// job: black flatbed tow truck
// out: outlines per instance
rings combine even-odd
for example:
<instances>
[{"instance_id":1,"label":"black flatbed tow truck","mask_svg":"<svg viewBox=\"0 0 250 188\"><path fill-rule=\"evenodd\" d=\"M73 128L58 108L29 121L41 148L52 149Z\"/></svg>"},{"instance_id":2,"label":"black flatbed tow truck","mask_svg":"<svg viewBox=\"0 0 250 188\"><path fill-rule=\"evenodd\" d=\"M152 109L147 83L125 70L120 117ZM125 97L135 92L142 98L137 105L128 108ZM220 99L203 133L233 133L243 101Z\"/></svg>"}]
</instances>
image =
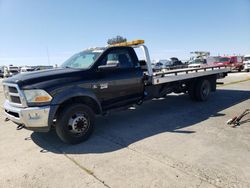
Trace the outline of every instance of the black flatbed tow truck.
<instances>
[{"instance_id":1,"label":"black flatbed tow truck","mask_svg":"<svg viewBox=\"0 0 250 188\"><path fill-rule=\"evenodd\" d=\"M141 104L146 100L163 97L172 92L179 93L188 93L193 100L204 101L208 99L211 92L216 91L216 81L218 78L225 77L230 70L226 67L217 66L201 68L190 68L167 71L163 70L156 72L153 71L148 50L143 40L137 40L135 41L115 44L102 48L96 48L88 49L74 55L59 68L51 70L37 71L14 76L3 81L4 92L6 99L4 105L5 113L8 118L19 126L19 128L24 128L38 132L49 132L53 127L61 140L67 143L74 144L79 143L89 138L94 128L95 116L104 114L113 109L127 107L136 104ZM144 56L144 60L139 60L135 51L136 48L142 49Z\"/></svg>"}]
</instances>

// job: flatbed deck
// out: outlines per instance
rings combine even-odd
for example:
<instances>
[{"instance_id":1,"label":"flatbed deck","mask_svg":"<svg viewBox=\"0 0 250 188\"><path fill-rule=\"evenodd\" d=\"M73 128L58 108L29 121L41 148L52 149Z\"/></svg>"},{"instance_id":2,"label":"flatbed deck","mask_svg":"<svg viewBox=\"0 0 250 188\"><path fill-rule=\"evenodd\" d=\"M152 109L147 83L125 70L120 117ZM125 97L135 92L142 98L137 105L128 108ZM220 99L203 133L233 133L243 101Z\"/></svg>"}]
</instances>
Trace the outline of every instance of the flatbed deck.
<instances>
[{"instance_id":1,"label":"flatbed deck","mask_svg":"<svg viewBox=\"0 0 250 188\"><path fill-rule=\"evenodd\" d=\"M223 66L209 66L211 67L193 68L189 68L174 70L166 70L168 71L163 70L158 72L154 72L153 75L152 80L152 84L155 85L172 82L184 80L198 77L207 76L211 75L218 74L226 73L230 71L230 68Z\"/></svg>"}]
</instances>

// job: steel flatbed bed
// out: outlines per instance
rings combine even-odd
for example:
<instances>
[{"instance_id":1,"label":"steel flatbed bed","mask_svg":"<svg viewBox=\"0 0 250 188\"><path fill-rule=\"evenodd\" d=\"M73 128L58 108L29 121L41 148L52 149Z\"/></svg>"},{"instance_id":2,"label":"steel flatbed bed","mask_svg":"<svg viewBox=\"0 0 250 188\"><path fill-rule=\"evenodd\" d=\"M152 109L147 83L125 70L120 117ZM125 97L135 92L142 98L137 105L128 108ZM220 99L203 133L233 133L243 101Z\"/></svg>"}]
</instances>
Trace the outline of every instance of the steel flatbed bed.
<instances>
[{"instance_id":1,"label":"steel flatbed bed","mask_svg":"<svg viewBox=\"0 0 250 188\"><path fill-rule=\"evenodd\" d=\"M230 71L230 69L224 66L212 66L208 67L194 68L189 68L173 70L164 70L157 72L153 72L152 83L154 85L178 81L189 79L206 76L218 74L222 74L226 73Z\"/></svg>"},{"instance_id":2,"label":"steel flatbed bed","mask_svg":"<svg viewBox=\"0 0 250 188\"><path fill-rule=\"evenodd\" d=\"M143 44L144 40L143 42L142 40L142 44L133 44L132 42L132 45L128 44L133 48L141 48L143 52L146 65L145 65L144 69L147 71L144 73L148 76L150 81L152 85L157 85L174 82L181 81L183 81L191 79L199 78L203 77L216 76L217 78L226 76L229 71L230 73L230 68L229 68L225 66L211 66L196 68L188 68L172 70L166 70L162 69L161 71L156 72L152 69L150 56L149 53L148 48ZM121 43L123 44L115 45L116 46L122 46L127 43ZM141 42L140 39L139 42Z\"/></svg>"}]
</instances>

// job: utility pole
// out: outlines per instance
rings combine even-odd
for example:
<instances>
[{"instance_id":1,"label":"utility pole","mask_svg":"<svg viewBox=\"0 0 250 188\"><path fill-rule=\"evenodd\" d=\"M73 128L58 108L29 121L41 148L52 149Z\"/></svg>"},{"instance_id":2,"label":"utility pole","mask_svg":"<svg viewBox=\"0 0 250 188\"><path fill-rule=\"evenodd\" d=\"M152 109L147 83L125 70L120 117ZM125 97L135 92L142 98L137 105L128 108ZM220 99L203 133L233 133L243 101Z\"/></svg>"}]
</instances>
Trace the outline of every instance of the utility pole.
<instances>
[{"instance_id":1,"label":"utility pole","mask_svg":"<svg viewBox=\"0 0 250 188\"><path fill-rule=\"evenodd\" d=\"M48 46L46 48L48 61L48 65L50 65L50 57L49 53Z\"/></svg>"}]
</instances>

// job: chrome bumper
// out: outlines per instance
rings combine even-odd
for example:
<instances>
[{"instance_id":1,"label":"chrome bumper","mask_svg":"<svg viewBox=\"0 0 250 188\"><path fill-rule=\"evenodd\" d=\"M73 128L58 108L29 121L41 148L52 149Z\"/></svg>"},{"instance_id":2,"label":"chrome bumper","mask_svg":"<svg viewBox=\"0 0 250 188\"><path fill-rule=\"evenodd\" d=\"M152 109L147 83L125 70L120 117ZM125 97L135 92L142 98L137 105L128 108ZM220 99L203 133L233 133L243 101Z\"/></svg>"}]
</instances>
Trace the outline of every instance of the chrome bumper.
<instances>
[{"instance_id":1,"label":"chrome bumper","mask_svg":"<svg viewBox=\"0 0 250 188\"><path fill-rule=\"evenodd\" d=\"M4 106L6 116L12 121L18 124L21 124L28 128L41 128L48 127L48 123L50 108L49 106L41 107L30 107L24 108L14 107L10 105L8 101L5 101Z\"/></svg>"}]
</instances>

